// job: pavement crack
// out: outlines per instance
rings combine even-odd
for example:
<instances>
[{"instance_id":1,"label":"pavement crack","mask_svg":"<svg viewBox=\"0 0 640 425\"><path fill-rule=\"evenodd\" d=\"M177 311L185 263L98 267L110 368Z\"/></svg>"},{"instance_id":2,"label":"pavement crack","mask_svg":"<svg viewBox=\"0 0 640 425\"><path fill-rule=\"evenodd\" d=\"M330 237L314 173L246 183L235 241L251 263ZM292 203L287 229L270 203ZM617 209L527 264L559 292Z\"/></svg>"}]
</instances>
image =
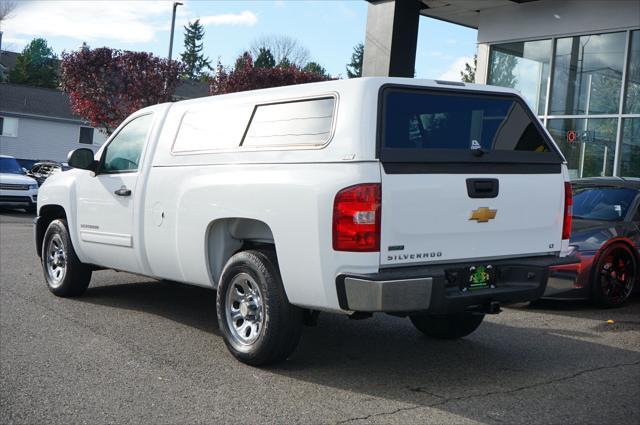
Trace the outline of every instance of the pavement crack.
<instances>
[{"instance_id":1,"label":"pavement crack","mask_svg":"<svg viewBox=\"0 0 640 425\"><path fill-rule=\"evenodd\" d=\"M359 417L355 417L336 422L336 424L342 424L351 422L361 420L365 421L372 418L382 416L388 416L393 415L400 412L413 410L429 406L412 406L406 407L398 408L392 411L386 412L381 412L375 413L368 415Z\"/></svg>"},{"instance_id":2,"label":"pavement crack","mask_svg":"<svg viewBox=\"0 0 640 425\"><path fill-rule=\"evenodd\" d=\"M336 422L336 424L343 424L356 421L366 421L373 418L381 416L390 416L402 412L409 411L421 408L436 408L447 404L451 402L467 400L477 398L488 397L494 395L501 395L514 393L543 386L570 380L582 375L599 371L604 370L640 365L640 361L629 363L623 363L607 366L603 366L581 370L569 375L557 378L522 386L507 390L497 391L492 391L484 393L465 396L447 398L428 391L422 387L408 388L412 392L426 393L431 396L443 399L438 402L426 405L422 405L398 408L391 411L373 413L369 415L350 418ZM496 418L491 418L499 422L501 421Z\"/></svg>"},{"instance_id":3,"label":"pavement crack","mask_svg":"<svg viewBox=\"0 0 640 425\"><path fill-rule=\"evenodd\" d=\"M640 361L635 362L614 364L616 365L603 366L581 370L569 375L544 381L518 387L506 390L491 391L484 393L465 396L447 398L443 400L427 406L428 407L438 407L454 401L459 401L496 395L510 394L535 388L562 382L573 379L582 375L599 371L604 370L640 365Z\"/></svg>"}]
</instances>

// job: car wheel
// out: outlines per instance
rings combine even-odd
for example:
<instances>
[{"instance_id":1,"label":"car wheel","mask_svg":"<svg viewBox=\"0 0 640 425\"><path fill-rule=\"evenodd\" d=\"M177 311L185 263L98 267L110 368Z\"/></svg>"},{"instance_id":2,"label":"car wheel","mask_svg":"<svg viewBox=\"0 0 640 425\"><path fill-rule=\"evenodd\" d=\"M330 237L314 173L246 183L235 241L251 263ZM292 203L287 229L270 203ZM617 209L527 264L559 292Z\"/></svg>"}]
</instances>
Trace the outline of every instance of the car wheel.
<instances>
[{"instance_id":1,"label":"car wheel","mask_svg":"<svg viewBox=\"0 0 640 425\"><path fill-rule=\"evenodd\" d=\"M233 255L226 264L222 273L216 297L218 323L226 345L232 355L242 362L256 366L265 365L285 360L294 350L301 336L302 324L302 309L290 304L285 294L274 253L270 251L248 250Z\"/></svg>"},{"instance_id":2,"label":"car wheel","mask_svg":"<svg viewBox=\"0 0 640 425\"><path fill-rule=\"evenodd\" d=\"M82 295L90 283L92 272L90 267L80 262L72 245L67 226L66 221L62 219L51 221L46 231L43 241L41 260L46 283L50 291L57 296L64 297L70 297Z\"/></svg>"},{"instance_id":3,"label":"car wheel","mask_svg":"<svg viewBox=\"0 0 640 425\"><path fill-rule=\"evenodd\" d=\"M463 313L461 314L456 314L440 316L422 315L411 315L410 319L414 326L424 334L430 337L440 339L454 339L461 338L470 334L478 328L484 319L484 315L478 314Z\"/></svg>"},{"instance_id":4,"label":"car wheel","mask_svg":"<svg viewBox=\"0 0 640 425\"><path fill-rule=\"evenodd\" d=\"M594 301L599 305L606 308L618 307L624 304L633 290L635 284L638 277L638 270L637 261L632 251L627 245L621 244L614 244L605 249L600 255L595 265L591 281L591 288Z\"/></svg>"}]
</instances>

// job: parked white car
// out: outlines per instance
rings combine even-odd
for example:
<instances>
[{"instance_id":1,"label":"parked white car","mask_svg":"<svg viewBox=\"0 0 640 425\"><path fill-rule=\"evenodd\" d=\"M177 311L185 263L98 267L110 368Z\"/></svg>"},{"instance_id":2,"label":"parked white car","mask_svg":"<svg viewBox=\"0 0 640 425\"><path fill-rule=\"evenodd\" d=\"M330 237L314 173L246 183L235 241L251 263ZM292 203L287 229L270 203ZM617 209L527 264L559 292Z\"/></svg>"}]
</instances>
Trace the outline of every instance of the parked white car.
<instances>
[{"instance_id":1,"label":"parked white car","mask_svg":"<svg viewBox=\"0 0 640 425\"><path fill-rule=\"evenodd\" d=\"M5 207L25 209L29 211L35 211L37 201L38 185L35 180L25 175L25 172L14 157L4 155L0 155L0 207Z\"/></svg>"},{"instance_id":2,"label":"parked white car","mask_svg":"<svg viewBox=\"0 0 640 425\"><path fill-rule=\"evenodd\" d=\"M72 152L68 163L77 169L51 176L39 192L36 243L49 289L58 296L80 295L87 289L94 267L114 269L216 289L218 322L228 348L241 361L259 366L284 359L295 349L303 322L313 321L319 310L361 317L380 311L409 317L417 328L431 337L458 338L475 331L486 313L498 313L502 303L534 300L544 292L550 265L561 263L569 242L571 194L565 160L556 145L517 92L502 88L436 81L395 78L361 78L253 91L158 105L140 110L125 120L95 156L86 148Z\"/></svg>"}]
</instances>

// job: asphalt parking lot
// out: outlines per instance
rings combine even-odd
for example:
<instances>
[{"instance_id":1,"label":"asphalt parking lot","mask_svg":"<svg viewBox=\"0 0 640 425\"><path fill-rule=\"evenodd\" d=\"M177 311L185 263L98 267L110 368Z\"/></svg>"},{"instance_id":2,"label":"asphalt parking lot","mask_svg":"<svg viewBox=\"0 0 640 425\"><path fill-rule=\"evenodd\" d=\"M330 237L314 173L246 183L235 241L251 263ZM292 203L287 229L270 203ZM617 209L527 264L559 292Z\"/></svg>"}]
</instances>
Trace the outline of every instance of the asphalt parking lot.
<instances>
[{"instance_id":1,"label":"asphalt parking lot","mask_svg":"<svg viewBox=\"0 0 640 425\"><path fill-rule=\"evenodd\" d=\"M355 423L514 424L521 423L640 424L640 301L637 297L622 309L602 311L583 303L546 303L533 309L522 305L487 318L477 332L460 341L431 341L417 332L408 320L382 315L361 322L327 314L321 316L317 327L306 328L295 355L279 367L256 369L239 363L228 354L217 327L214 291L109 271L96 272L87 294L79 299L57 299L46 289L32 240L31 215L0 211L0 423Z\"/></svg>"}]
</instances>

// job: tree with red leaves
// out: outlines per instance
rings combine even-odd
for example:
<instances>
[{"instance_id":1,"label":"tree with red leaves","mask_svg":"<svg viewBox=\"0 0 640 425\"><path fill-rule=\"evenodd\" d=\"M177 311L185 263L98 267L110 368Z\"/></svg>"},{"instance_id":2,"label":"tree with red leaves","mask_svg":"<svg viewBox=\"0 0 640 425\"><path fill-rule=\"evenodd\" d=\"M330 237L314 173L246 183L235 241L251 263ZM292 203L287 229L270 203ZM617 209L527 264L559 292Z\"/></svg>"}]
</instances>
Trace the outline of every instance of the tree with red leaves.
<instances>
[{"instance_id":1,"label":"tree with red leaves","mask_svg":"<svg viewBox=\"0 0 640 425\"><path fill-rule=\"evenodd\" d=\"M263 67L254 67L253 62L253 58L249 52L246 52L236 60L235 68L230 71L218 64L215 77L210 79L209 94L214 95L266 88L323 81L333 79L329 76L310 71L302 70L294 65L279 66L271 68Z\"/></svg>"},{"instance_id":2,"label":"tree with red leaves","mask_svg":"<svg viewBox=\"0 0 640 425\"><path fill-rule=\"evenodd\" d=\"M107 48L88 49L84 47L78 51L62 53L61 80L62 89L70 96L72 111L93 125L110 135L122 121L133 112L144 107L164 102L170 101L179 81L178 76L182 70L182 65L178 62L156 57L149 53L126 51Z\"/></svg>"}]
</instances>

